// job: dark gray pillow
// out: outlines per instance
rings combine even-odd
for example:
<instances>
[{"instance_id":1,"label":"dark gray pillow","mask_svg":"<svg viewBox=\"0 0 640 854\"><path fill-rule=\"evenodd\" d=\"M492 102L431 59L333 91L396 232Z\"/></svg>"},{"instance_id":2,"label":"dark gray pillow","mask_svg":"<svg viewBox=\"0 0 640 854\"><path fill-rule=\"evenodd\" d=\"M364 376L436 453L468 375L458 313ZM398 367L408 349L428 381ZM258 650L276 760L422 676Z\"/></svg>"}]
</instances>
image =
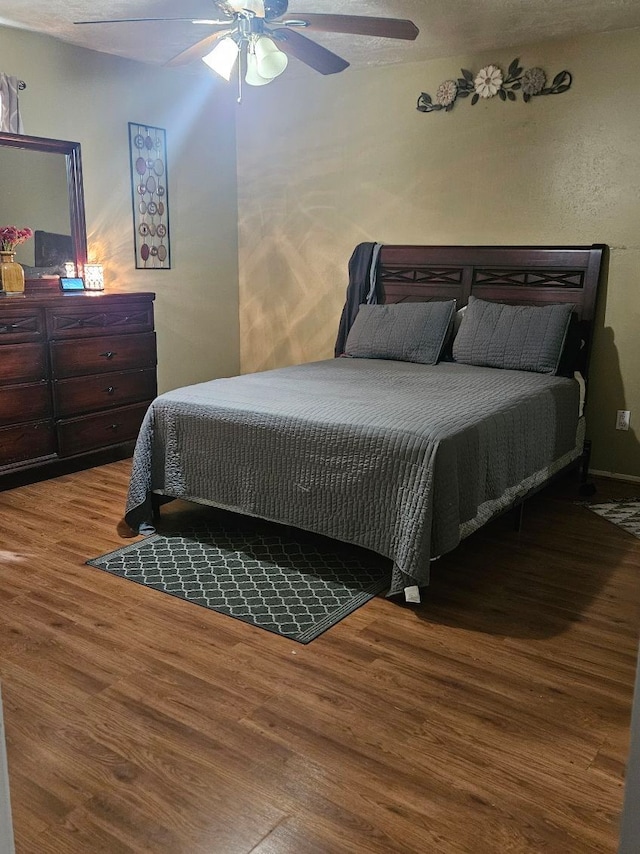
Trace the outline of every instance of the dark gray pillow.
<instances>
[{"instance_id":1,"label":"dark gray pillow","mask_svg":"<svg viewBox=\"0 0 640 854\"><path fill-rule=\"evenodd\" d=\"M347 338L345 349L345 355L360 358L372 358L435 364L439 358L455 308L455 300L443 301L419 302L380 305L361 305Z\"/></svg>"},{"instance_id":2,"label":"dark gray pillow","mask_svg":"<svg viewBox=\"0 0 640 854\"><path fill-rule=\"evenodd\" d=\"M454 361L473 365L554 374L558 367L573 306L572 304L554 304L543 306L524 306L490 302L471 297L453 346Z\"/></svg>"}]
</instances>

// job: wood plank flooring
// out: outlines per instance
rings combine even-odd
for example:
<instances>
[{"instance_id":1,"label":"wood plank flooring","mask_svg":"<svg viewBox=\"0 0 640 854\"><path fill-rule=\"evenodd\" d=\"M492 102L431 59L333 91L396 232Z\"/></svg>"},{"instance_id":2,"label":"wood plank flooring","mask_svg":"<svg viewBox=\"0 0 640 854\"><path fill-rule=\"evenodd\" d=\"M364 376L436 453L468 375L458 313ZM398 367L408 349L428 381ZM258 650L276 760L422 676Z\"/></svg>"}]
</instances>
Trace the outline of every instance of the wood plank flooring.
<instances>
[{"instance_id":1,"label":"wood plank flooring","mask_svg":"<svg viewBox=\"0 0 640 854\"><path fill-rule=\"evenodd\" d=\"M640 541L576 504L575 483L567 481L536 496L526 507L523 531L515 533L507 516L497 520L434 565L432 584L418 608L377 597L306 647L84 565L85 560L124 544L116 530L127 488L129 461L122 461L0 493L0 664L17 854L432 854L538 852L587 854L616 851L640 615ZM633 485L600 481L597 499L640 494ZM214 511L175 502L162 510L173 518Z\"/></svg>"}]
</instances>

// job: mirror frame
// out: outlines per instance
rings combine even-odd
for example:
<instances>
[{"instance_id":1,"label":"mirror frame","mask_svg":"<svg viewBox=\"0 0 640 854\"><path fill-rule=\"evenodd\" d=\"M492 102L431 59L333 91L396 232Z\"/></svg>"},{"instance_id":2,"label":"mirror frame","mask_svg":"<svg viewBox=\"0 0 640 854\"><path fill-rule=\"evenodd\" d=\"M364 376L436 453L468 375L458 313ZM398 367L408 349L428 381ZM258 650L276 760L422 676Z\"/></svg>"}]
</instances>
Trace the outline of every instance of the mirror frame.
<instances>
[{"instance_id":1,"label":"mirror frame","mask_svg":"<svg viewBox=\"0 0 640 854\"><path fill-rule=\"evenodd\" d=\"M78 276L84 276L84 269L87 259L87 242L80 143L68 141L8 133L0 133L0 147L8 147L24 149L33 151L65 154L69 207L71 236L75 254L75 260Z\"/></svg>"}]
</instances>

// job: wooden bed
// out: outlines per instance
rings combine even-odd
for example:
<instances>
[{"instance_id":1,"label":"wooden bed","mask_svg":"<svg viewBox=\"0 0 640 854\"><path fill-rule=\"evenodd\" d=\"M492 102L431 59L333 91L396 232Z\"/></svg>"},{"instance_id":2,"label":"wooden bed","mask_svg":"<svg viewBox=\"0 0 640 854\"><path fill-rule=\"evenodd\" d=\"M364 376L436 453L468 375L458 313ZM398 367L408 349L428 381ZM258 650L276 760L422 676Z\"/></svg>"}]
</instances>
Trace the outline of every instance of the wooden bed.
<instances>
[{"instance_id":1,"label":"wooden bed","mask_svg":"<svg viewBox=\"0 0 640 854\"><path fill-rule=\"evenodd\" d=\"M582 345L568 375L531 368L515 369L453 360L417 364L394 357L340 358L203 383L159 396L148 411L137 443L125 518L134 530L151 531L158 506L166 499L181 498L287 524L368 548L393 559L391 594L428 584L429 563L499 513L518 504L567 468L579 465L584 443L584 418L578 411L578 384L573 377L574 368L587 378L597 292L604 268L606 246L544 247L462 247L385 245L380 250L374 280L379 304L436 302L419 313L438 311L451 299L459 310L474 296L485 310L515 314L511 309L485 306L487 302L521 306L556 306L542 313L563 313L566 325L572 307ZM351 276L347 300L367 291Z\"/></svg>"}]
</instances>

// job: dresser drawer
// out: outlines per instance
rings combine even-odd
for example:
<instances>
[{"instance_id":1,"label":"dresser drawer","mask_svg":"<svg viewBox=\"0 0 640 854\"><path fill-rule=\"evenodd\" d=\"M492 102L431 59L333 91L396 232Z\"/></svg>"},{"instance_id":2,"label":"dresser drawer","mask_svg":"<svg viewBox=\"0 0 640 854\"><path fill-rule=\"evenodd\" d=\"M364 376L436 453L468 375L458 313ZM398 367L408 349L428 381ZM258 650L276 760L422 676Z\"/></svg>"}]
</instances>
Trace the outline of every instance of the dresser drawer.
<instances>
[{"instance_id":1,"label":"dresser drawer","mask_svg":"<svg viewBox=\"0 0 640 854\"><path fill-rule=\"evenodd\" d=\"M0 346L0 385L9 383L14 384L41 380L47 378L47 369L46 346L42 344L18 344L10 346Z\"/></svg>"},{"instance_id":2,"label":"dresser drawer","mask_svg":"<svg viewBox=\"0 0 640 854\"><path fill-rule=\"evenodd\" d=\"M110 410L106 412L58 422L58 452L60 456L67 456L122 443L136 439L141 423L148 408L150 401L141 404Z\"/></svg>"},{"instance_id":3,"label":"dresser drawer","mask_svg":"<svg viewBox=\"0 0 640 854\"><path fill-rule=\"evenodd\" d=\"M52 374L56 379L139 368L154 368L156 364L156 354L155 333L145 333L138 335L112 335L79 340L54 342L50 345L51 349Z\"/></svg>"},{"instance_id":4,"label":"dresser drawer","mask_svg":"<svg viewBox=\"0 0 640 854\"><path fill-rule=\"evenodd\" d=\"M36 342L43 339L45 329L43 312L37 309L8 310L6 306L0 306L0 344L7 343Z\"/></svg>"},{"instance_id":5,"label":"dresser drawer","mask_svg":"<svg viewBox=\"0 0 640 854\"><path fill-rule=\"evenodd\" d=\"M49 384L45 381L37 383L6 386L0 386L0 426L45 419L51 416L51 405Z\"/></svg>"},{"instance_id":6,"label":"dresser drawer","mask_svg":"<svg viewBox=\"0 0 640 854\"><path fill-rule=\"evenodd\" d=\"M47 322L50 339L64 339L103 336L108 333L140 333L153 331L153 304L148 301L136 301L130 298L120 306L110 305L107 309L98 296L90 305L76 303L49 308L47 312Z\"/></svg>"},{"instance_id":7,"label":"dresser drawer","mask_svg":"<svg viewBox=\"0 0 640 854\"><path fill-rule=\"evenodd\" d=\"M55 381L53 387L54 408L56 416L65 418L83 413L101 409L117 407L154 398L157 393L155 369L151 369L109 373L108 377L102 374Z\"/></svg>"},{"instance_id":8,"label":"dresser drawer","mask_svg":"<svg viewBox=\"0 0 640 854\"><path fill-rule=\"evenodd\" d=\"M52 421L41 421L0 428L0 466L31 460L44 457L55 456L55 435Z\"/></svg>"}]
</instances>

